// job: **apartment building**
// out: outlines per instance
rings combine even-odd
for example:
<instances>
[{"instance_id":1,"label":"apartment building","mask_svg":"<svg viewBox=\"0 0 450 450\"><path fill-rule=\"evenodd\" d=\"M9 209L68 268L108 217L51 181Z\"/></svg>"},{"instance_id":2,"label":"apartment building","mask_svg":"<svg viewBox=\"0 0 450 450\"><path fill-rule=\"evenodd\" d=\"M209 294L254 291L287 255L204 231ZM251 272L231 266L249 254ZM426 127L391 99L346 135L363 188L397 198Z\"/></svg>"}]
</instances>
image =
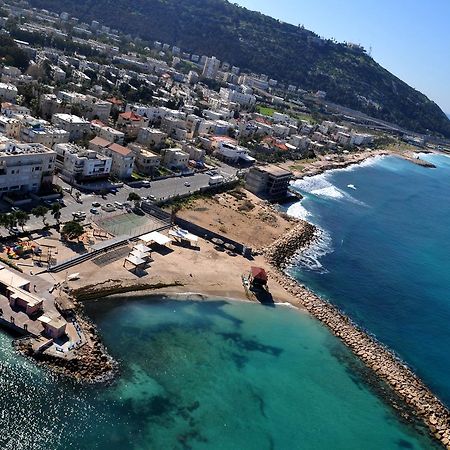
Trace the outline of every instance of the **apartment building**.
<instances>
[{"instance_id":1,"label":"apartment building","mask_svg":"<svg viewBox=\"0 0 450 450\"><path fill-rule=\"evenodd\" d=\"M52 122L56 127L66 131L69 133L69 140L74 141L82 139L88 135L90 130L90 122L80 117L70 114L58 113L53 115Z\"/></svg>"},{"instance_id":2,"label":"apartment building","mask_svg":"<svg viewBox=\"0 0 450 450\"><path fill-rule=\"evenodd\" d=\"M10 192L37 192L43 184L51 184L55 166L56 153L52 150L40 144L35 143L31 144L19 143L13 139L0 143L0 195Z\"/></svg>"},{"instance_id":3,"label":"apartment building","mask_svg":"<svg viewBox=\"0 0 450 450\"><path fill-rule=\"evenodd\" d=\"M111 171L112 162L112 158L100 154L93 150L87 149L71 143L56 144L54 150L56 153L56 168L60 173L62 178L69 182L86 182L95 181L108 178Z\"/></svg>"}]
</instances>

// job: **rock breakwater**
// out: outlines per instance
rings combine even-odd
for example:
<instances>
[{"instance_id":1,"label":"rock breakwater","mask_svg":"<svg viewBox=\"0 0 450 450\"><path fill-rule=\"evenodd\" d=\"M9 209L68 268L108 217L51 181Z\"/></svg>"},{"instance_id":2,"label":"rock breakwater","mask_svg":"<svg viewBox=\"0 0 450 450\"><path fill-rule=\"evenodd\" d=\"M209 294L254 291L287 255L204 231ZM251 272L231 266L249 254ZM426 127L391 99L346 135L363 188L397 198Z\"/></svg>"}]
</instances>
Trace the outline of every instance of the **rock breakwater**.
<instances>
[{"instance_id":1,"label":"rock breakwater","mask_svg":"<svg viewBox=\"0 0 450 450\"><path fill-rule=\"evenodd\" d=\"M368 367L379 377L386 382L397 395L407 404L417 417L425 423L433 436L446 448L450 450L450 413L448 409L425 385L396 355L359 327L348 317L332 305L300 285L293 279L284 273L285 268L296 253L315 237L312 227L303 226L305 237L300 237L302 224L297 227L274 243L263 252L273 269L269 275L298 299L298 304L323 323ZM287 242L292 238L293 243Z\"/></svg>"}]
</instances>

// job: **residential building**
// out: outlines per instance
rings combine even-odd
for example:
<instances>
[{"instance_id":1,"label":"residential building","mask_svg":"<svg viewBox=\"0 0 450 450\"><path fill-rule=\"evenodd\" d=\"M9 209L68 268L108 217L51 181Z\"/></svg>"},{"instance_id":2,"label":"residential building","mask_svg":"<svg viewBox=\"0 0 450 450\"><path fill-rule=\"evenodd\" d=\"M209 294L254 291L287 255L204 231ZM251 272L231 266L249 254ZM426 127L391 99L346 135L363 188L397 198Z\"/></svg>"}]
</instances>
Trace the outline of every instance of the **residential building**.
<instances>
[{"instance_id":1,"label":"residential building","mask_svg":"<svg viewBox=\"0 0 450 450\"><path fill-rule=\"evenodd\" d=\"M52 148L54 144L68 142L70 137L69 132L52 126L45 120L35 118L31 116L21 116L17 115L16 117L20 122L20 140L26 143L38 143L48 147Z\"/></svg>"},{"instance_id":2,"label":"residential building","mask_svg":"<svg viewBox=\"0 0 450 450\"><path fill-rule=\"evenodd\" d=\"M52 116L52 123L57 127L68 132L70 141L74 141L82 139L89 135L90 127L90 122L84 119L72 114L57 113Z\"/></svg>"},{"instance_id":3,"label":"residential building","mask_svg":"<svg viewBox=\"0 0 450 450\"><path fill-rule=\"evenodd\" d=\"M181 170L187 168L189 163L189 154L185 152L178 148L168 148L170 149L165 149L161 151L162 158L162 162L166 167L177 170Z\"/></svg>"},{"instance_id":4,"label":"residential building","mask_svg":"<svg viewBox=\"0 0 450 450\"><path fill-rule=\"evenodd\" d=\"M4 102L4 101L9 102L15 102L17 97L18 93L17 87L13 84L0 82L0 100Z\"/></svg>"},{"instance_id":5,"label":"residential building","mask_svg":"<svg viewBox=\"0 0 450 450\"><path fill-rule=\"evenodd\" d=\"M16 115L29 115L31 111L27 107L15 104L8 102L2 102L1 105L1 114L8 117L12 117Z\"/></svg>"},{"instance_id":6,"label":"residential building","mask_svg":"<svg viewBox=\"0 0 450 450\"><path fill-rule=\"evenodd\" d=\"M220 95L223 100L230 103L236 103L246 108L252 108L256 103L256 98L254 95L247 93L243 93L239 91L225 88L220 88Z\"/></svg>"},{"instance_id":7,"label":"residential building","mask_svg":"<svg viewBox=\"0 0 450 450\"><path fill-rule=\"evenodd\" d=\"M139 129L137 138L137 142L141 144L145 145L149 147L156 148L160 147L164 142L167 137L167 134L158 129L150 128L147 127Z\"/></svg>"},{"instance_id":8,"label":"residential building","mask_svg":"<svg viewBox=\"0 0 450 450\"><path fill-rule=\"evenodd\" d=\"M161 162L161 156L150 151L142 145L134 143L130 143L128 147L133 151L135 158L134 164L136 169L140 174L152 176L155 174L156 169L160 166Z\"/></svg>"},{"instance_id":9,"label":"residential building","mask_svg":"<svg viewBox=\"0 0 450 450\"><path fill-rule=\"evenodd\" d=\"M149 119L139 115L131 111L120 114L117 123L117 127L123 131L124 131L127 136L131 138L136 138L138 134L140 128L148 127L149 123Z\"/></svg>"},{"instance_id":10,"label":"residential building","mask_svg":"<svg viewBox=\"0 0 450 450\"><path fill-rule=\"evenodd\" d=\"M210 58L206 58L204 65L202 74L203 78L210 79L214 79L217 77L218 71L219 71L221 62L214 56Z\"/></svg>"},{"instance_id":11,"label":"residential building","mask_svg":"<svg viewBox=\"0 0 450 450\"><path fill-rule=\"evenodd\" d=\"M10 138L20 139L20 133L21 125L20 121L14 118L5 116L0 116L0 133Z\"/></svg>"},{"instance_id":12,"label":"residential building","mask_svg":"<svg viewBox=\"0 0 450 450\"><path fill-rule=\"evenodd\" d=\"M256 160L248 155L248 149L235 145L230 142L224 141L219 141L217 147L215 154L221 159L226 162L233 163L243 162L250 163L254 163Z\"/></svg>"},{"instance_id":13,"label":"residential building","mask_svg":"<svg viewBox=\"0 0 450 450\"><path fill-rule=\"evenodd\" d=\"M245 185L246 189L258 196L272 200L282 199L287 195L290 182L293 176L292 172L286 170L274 165L270 165L266 166L253 166L248 172L245 179L246 184Z\"/></svg>"},{"instance_id":14,"label":"residential building","mask_svg":"<svg viewBox=\"0 0 450 450\"><path fill-rule=\"evenodd\" d=\"M100 121L96 120L91 122L91 130L95 135L100 137L108 141L116 143L122 145L124 144L125 134L122 132L115 129L111 127L107 126Z\"/></svg>"},{"instance_id":15,"label":"residential building","mask_svg":"<svg viewBox=\"0 0 450 450\"><path fill-rule=\"evenodd\" d=\"M128 179L131 177L133 170L135 156L131 149L122 146L116 143L113 143L99 137L97 137L89 142L89 148L111 158L112 159L111 174L112 175L120 179Z\"/></svg>"},{"instance_id":16,"label":"residential building","mask_svg":"<svg viewBox=\"0 0 450 450\"><path fill-rule=\"evenodd\" d=\"M71 143L56 144L53 149L56 153L56 168L60 173L62 178L70 182L85 182L108 178L111 171L112 162L111 158L98 153L96 151L87 149Z\"/></svg>"},{"instance_id":17,"label":"residential building","mask_svg":"<svg viewBox=\"0 0 450 450\"><path fill-rule=\"evenodd\" d=\"M10 192L37 192L43 184L51 184L54 172L56 155L54 151L40 144L35 143L30 144L19 143L13 139L0 143L0 195Z\"/></svg>"}]
</instances>

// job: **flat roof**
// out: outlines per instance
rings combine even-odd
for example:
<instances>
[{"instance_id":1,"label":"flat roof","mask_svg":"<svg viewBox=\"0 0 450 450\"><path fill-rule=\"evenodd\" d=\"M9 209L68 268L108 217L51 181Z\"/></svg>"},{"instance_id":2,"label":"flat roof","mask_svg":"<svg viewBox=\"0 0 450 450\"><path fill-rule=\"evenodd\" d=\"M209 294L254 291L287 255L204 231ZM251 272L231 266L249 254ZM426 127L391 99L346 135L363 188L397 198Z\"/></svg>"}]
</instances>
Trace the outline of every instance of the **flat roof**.
<instances>
[{"instance_id":1,"label":"flat roof","mask_svg":"<svg viewBox=\"0 0 450 450\"><path fill-rule=\"evenodd\" d=\"M30 283L30 281L16 274L16 273L1 266L0 269L0 283L14 288L22 288Z\"/></svg>"},{"instance_id":2,"label":"flat roof","mask_svg":"<svg viewBox=\"0 0 450 450\"><path fill-rule=\"evenodd\" d=\"M280 167L275 165L270 165L266 166L259 166L255 168L257 169L277 177L281 176L285 176L292 175L292 172L291 172Z\"/></svg>"},{"instance_id":3,"label":"flat roof","mask_svg":"<svg viewBox=\"0 0 450 450\"><path fill-rule=\"evenodd\" d=\"M165 245L171 242L170 238L158 232L153 232L149 233L139 237L139 239L147 243L152 242L154 242L160 245Z\"/></svg>"}]
</instances>

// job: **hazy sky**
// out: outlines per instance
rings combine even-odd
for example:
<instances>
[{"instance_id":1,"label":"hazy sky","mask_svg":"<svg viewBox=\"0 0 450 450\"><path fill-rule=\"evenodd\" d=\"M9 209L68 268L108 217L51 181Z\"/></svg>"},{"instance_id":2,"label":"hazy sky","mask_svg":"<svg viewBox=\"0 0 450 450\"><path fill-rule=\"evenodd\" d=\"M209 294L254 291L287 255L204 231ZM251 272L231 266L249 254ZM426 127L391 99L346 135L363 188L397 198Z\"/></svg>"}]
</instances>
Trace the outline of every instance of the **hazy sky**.
<instances>
[{"instance_id":1,"label":"hazy sky","mask_svg":"<svg viewBox=\"0 0 450 450\"><path fill-rule=\"evenodd\" d=\"M450 0L285 0L231 0L249 9L260 11L271 16L296 25L300 24L324 37L361 44L367 49L372 48L372 55L377 62L413 87L421 91L438 104L446 113L450 113Z\"/></svg>"}]
</instances>

